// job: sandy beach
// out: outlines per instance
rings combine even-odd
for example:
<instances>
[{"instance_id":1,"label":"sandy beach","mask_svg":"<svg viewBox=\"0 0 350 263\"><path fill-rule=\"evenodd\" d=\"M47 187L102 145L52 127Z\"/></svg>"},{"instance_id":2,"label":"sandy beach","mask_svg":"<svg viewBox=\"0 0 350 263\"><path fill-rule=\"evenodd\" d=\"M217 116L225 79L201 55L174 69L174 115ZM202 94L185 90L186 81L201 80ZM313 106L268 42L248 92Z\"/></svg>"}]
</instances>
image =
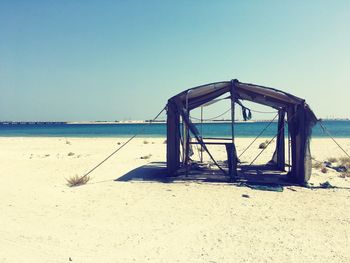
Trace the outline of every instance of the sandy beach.
<instances>
[{"instance_id":1,"label":"sandy beach","mask_svg":"<svg viewBox=\"0 0 350 263\"><path fill-rule=\"evenodd\" d=\"M165 149L164 138L137 138L93 173L87 185L71 188L66 185L66 178L76 175L82 175L118 147L118 143L126 142L125 138L13 138L0 138L0 262L214 262L350 262L350 177L341 178L337 172L330 170L325 174L314 168L310 184L316 186L326 181L339 188L329 189L314 189L292 186L281 192L260 191L228 184L188 182L165 183L140 181L126 182L114 181L130 170L154 161L165 161ZM313 158L322 161L329 157L342 157L342 153L330 139L313 139L311 147ZM237 139L238 152L248 145L251 138ZM346 150L350 152L350 139L337 139ZM257 145L253 145L252 149L246 153L246 160L252 159L257 150ZM225 157L224 149L218 149L218 159ZM270 156L273 150L267 150L267 155L261 161ZM148 155L149 159L140 159Z\"/></svg>"}]
</instances>

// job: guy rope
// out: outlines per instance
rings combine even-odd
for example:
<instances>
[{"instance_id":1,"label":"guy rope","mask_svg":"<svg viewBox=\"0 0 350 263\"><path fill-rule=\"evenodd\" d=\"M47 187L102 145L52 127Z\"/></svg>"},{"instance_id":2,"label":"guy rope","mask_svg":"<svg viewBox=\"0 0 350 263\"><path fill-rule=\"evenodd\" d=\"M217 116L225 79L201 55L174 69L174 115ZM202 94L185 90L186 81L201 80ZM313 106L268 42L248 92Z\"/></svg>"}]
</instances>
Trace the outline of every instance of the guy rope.
<instances>
[{"instance_id":1,"label":"guy rope","mask_svg":"<svg viewBox=\"0 0 350 263\"><path fill-rule=\"evenodd\" d=\"M152 124L163 112L166 108L165 106L153 119L149 121L148 125L146 125L136 134L131 137L124 143L118 148L110 154L104 159L96 165L81 177L80 179L83 179L93 172L95 170L110 158L119 151L131 141L136 137L144 132L146 128L148 128L150 124Z\"/></svg>"}]
</instances>

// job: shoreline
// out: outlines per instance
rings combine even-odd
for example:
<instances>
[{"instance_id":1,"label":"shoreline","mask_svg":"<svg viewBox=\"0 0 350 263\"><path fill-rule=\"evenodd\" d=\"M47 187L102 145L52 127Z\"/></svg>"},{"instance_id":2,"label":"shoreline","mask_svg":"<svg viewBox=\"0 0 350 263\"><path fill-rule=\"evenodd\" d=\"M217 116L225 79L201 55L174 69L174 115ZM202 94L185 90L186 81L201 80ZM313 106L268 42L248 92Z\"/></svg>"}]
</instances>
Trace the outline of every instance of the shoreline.
<instances>
[{"instance_id":1,"label":"shoreline","mask_svg":"<svg viewBox=\"0 0 350 263\"><path fill-rule=\"evenodd\" d=\"M153 121L147 120L125 120L121 121L0 121L0 126L3 125L31 125L60 125L64 124L71 125L110 125L114 124L118 125L123 124L167 124L166 120ZM235 120L234 123L260 123L271 122L271 119L262 119L260 120L246 120L248 121L240 120ZM232 120L225 120L203 121L203 124L216 124L216 123L220 124L224 123L225 124L230 124ZM350 118L328 119L319 118L323 121L350 121ZM193 121L194 124L200 124L200 121ZM272 122L278 122L276 120Z\"/></svg>"},{"instance_id":2,"label":"shoreline","mask_svg":"<svg viewBox=\"0 0 350 263\"><path fill-rule=\"evenodd\" d=\"M65 138L80 139L78 138L87 139L128 139L134 135L132 134L128 135L122 136L72 136L71 135L65 136L64 135L60 136L54 135L55 136L51 136L43 135L45 136L29 135L24 136L22 135L0 135L0 138L20 138L18 139L27 138L55 138L60 139ZM160 139L167 139L166 135L162 136L158 136L158 135L153 136L139 135L141 136L136 136L135 138ZM320 139L331 140L330 136L311 136L311 140L316 139ZM256 136L235 136L235 139L252 139L256 138ZM341 137L333 136L333 138L338 139L344 140L349 139L350 141L350 134L349 137ZM272 137L270 136L262 136L257 139L272 139ZM231 138L230 136L224 137L226 136L216 136L219 138Z\"/></svg>"}]
</instances>

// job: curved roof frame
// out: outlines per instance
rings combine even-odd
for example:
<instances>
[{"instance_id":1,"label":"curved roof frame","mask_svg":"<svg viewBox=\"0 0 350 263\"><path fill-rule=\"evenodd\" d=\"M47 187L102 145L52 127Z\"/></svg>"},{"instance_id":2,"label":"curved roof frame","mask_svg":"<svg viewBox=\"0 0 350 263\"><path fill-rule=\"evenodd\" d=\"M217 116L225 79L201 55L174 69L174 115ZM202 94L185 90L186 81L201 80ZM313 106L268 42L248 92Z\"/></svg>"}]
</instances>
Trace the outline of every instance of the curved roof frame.
<instances>
[{"instance_id":1,"label":"curved roof frame","mask_svg":"<svg viewBox=\"0 0 350 263\"><path fill-rule=\"evenodd\" d=\"M188 102L188 109L191 110L201 106L215 99L228 92L233 92L234 96L238 99L246 100L271 107L277 109L286 108L297 105L305 105L316 119L314 114L305 102L305 100L286 92L273 88L252 84L239 82L236 78L235 80L216 82L207 84L188 89L170 98L170 100L180 100L185 106Z\"/></svg>"}]
</instances>

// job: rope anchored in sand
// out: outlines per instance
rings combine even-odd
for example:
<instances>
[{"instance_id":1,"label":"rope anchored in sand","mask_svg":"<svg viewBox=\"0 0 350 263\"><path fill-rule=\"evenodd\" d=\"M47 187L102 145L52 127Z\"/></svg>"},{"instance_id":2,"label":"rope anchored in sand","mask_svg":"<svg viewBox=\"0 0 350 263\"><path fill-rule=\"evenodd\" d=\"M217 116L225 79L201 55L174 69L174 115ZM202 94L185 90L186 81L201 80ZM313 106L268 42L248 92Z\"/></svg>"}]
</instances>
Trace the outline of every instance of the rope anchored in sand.
<instances>
[{"instance_id":1,"label":"rope anchored in sand","mask_svg":"<svg viewBox=\"0 0 350 263\"><path fill-rule=\"evenodd\" d=\"M163 112L166 108L165 106L153 119L149 121L148 125L146 125L136 134L131 137L124 143L118 148L110 154L104 159L96 165L81 177L77 176L77 175L68 179L66 179L70 187L83 185L87 183L90 179L89 175L100 166L115 154L119 151L131 141L136 137L144 132L146 128L156 120Z\"/></svg>"}]
</instances>

